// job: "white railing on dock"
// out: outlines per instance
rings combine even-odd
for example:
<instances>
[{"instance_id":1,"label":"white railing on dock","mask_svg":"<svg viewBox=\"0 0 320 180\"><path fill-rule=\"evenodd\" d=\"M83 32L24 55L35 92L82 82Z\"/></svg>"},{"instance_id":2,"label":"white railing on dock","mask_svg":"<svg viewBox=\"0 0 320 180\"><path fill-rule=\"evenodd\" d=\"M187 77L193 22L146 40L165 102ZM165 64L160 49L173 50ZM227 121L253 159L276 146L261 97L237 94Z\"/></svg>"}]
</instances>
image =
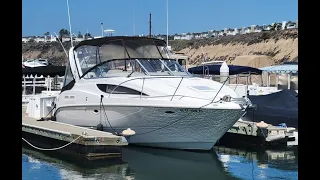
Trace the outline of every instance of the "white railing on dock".
<instances>
[{"instance_id":1,"label":"white railing on dock","mask_svg":"<svg viewBox=\"0 0 320 180\"><path fill-rule=\"evenodd\" d=\"M36 94L36 88L43 88L43 90L46 89L47 91L56 90L61 90L62 85L64 77L58 77L60 76L53 77L47 76L49 77L40 76L36 76L38 75L32 76L33 75L27 76L23 75L22 77L22 81L23 95L34 94L32 95Z\"/></svg>"}]
</instances>

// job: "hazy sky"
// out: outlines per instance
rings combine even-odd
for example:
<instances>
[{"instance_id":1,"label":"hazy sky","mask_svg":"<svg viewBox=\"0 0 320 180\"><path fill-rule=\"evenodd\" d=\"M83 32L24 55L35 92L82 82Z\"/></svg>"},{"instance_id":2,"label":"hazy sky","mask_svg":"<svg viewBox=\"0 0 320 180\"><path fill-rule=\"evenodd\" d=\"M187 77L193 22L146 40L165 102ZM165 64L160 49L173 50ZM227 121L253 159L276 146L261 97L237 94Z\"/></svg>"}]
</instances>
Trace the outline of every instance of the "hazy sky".
<instances>
[{"instance_id":1,"label":"hazy sky","mask_svg":"<svg viewBox=\"0 0 320 180\"><path fill-rule=\"evenodd\" d=\"M217 30L221 30L225 28L239 28L244 26L268 24L273 22L294 21L298 19L298 0L218 0L168 0L169 18L169 34L188 32L201 32L213 29ZM72 32L76 34L80 31L84 33L88 30L92 35L97 36L101 35L101 23L103 23L104 29L113 29L117 32L113 35L133 35L135 30L135 34L148 34L149 30L149 13L152 13L152 34L166 34L166 0L69 0L70 12L71 16ZM42 35L47 31L51 33L55 32L58 33L60 29L64 28L69 30L67 8L67 0L23 0L22 11L22 36L38 35Z\"/></svg>"}]
</instances>

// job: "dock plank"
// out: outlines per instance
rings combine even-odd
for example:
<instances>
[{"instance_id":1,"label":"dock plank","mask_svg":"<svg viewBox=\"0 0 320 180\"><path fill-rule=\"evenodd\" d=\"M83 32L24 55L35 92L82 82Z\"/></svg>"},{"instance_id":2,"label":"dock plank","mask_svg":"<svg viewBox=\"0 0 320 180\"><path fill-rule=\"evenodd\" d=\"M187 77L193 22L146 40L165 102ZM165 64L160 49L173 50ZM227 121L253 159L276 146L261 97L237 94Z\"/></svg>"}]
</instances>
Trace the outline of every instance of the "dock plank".
<instances>
[{"instance_id":1,"label":"dock plank","mask_svg":"<svg viewBox=\"0 0 320 180\"><path fill-rule=\"evenodd\" d=\"M111 133L83 127L48 120L42 121L37 121L37 119L27 117L26 111L26 107L22 105L22 131L35 134L39 136L43 136L55 139L58 139L70 142L80 136L79 140L75 141L76 144L91 145L105 145L118 146L122 146L129 145L127 141L124 137L115 135Z\"/></svg>"},{"instance_id":2,"label":"dock plank","mask_svg":"<svg viewBox=\"0 0 320 180\"><path fill-rule=\"evenodd\" d=\"M86 132L88 136L108 137L112 138L118 136L116 136L111 133L95 130L87 128L80 127L62 123L57 122L53 121L38 121L35 119L27 117L23 117L22 119L22 123L26 123L24 124L35 126L44 128L49 129L60 131L71 133L71 134L82 135L83 132Z\"/></svg>"}]
</instances>

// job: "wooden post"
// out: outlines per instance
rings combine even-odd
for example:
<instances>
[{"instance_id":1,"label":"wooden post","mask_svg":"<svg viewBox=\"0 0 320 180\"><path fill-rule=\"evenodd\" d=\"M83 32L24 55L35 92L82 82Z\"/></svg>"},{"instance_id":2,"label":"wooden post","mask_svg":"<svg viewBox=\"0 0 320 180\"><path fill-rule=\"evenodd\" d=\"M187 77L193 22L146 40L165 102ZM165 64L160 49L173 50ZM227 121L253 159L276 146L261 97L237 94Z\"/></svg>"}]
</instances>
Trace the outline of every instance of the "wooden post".
<instances>
[{"instance_id":1,"label":"wooden post","mask_svg":"<svg viewBox=\"0 0 320 180\"><path fill-rule=\"evenodd\" d=\"M50 76L48 74L47 79L47 92L49 90L49 86Z\"/></svg>"},{"instance_id":2,"label":"wooden post","mask_svg":"<svg viewBox=\"0 0 320 180\"><path fill-rule=\"evenodd\" d=\"M246 85L248 85L248 80L249 76L246 76Z\"/></svg>"},{"instance_id":3,"label":"wooden post","mask_svg":"<svg viewBox=\"0 0 320 180\"><path fill-rule=\"evenodd\" d=\"M33 78L33 95L35 95L35 92L36 88L35 90L36 83L36 79L37 75L36 74Z\"/></svg>"},{"instance_id":4,"label":"wooden post","mask_svg":"<svg viewBox=\"0 0 320 180\"><path fill-rule=\"evenodd\" d=\"M48 79L49 87L49 91L51 91L51 79L50 75Z\"/></svg>"},{"instance_id":5,"label":"wooden post","mask_svg":"<svg viewBox=\"0 0 320 180\"><path fill-rule=\"evenodd\" d=\"M288 89L290 89L291 76L289 72L288 77Z\"/></svg>"},{"instance_id":6,"label":"wooden post","mask_svg":"<svg viewBox=\"0 0 320 180\"><path fill-rule=\"evenodd\" d=\"M238 84L238 73L236 76L236 84Z\"/></svg>"},{"instance_id":7,"label":"wooden post","mask_svg":"<svg viewBox=\"0 0 320 180\"><path fill-rule=\"evenodd\" d=\"M279 78L279 74L277 72L276 77L276 86L278 90Z\"/></svg>"},{"instance_id":8,"label":"wooden post","mask_svg":"<svg viewBox=\"0 0 320 180\"><path fill-rule=\"evenodd\" d=\"M26 79L24 74L23 77L23 95L26 95Z\"/></svg>"}]
</instances>

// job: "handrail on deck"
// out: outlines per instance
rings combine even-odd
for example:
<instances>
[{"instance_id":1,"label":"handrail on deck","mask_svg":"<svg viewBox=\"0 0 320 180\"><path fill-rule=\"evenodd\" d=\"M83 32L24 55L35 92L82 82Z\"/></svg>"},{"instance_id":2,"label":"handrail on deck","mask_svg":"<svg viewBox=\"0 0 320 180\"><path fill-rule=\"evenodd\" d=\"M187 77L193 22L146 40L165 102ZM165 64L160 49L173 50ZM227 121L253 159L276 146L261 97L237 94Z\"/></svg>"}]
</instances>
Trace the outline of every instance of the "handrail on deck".
<instances>
[{"instance_id":1,"label":"handrail on deck","mask_svg":"<svg viewBox=\"0 0 320 180\"><path fill-rule=\"evenodd\" d=\"M143 81L141 89L140 98L140 99L142 98L142 94L143 92L145 79L149 79L162 78L181 78L181 79L173 95L169 95L172 96L170 100L171 102L174 97L177 91L180 86L182 81L185 77L173 76L165 77L167 76L159 77L155 77L149 76L151 77L137 77L126 80L118 84L111 92L108 97L109 98L118 87L125 83L135 80L142 79Z\"/></svg>"},{"instance_id":2,"label":"handrail on deck","mask_svg":"<svg viewBox=\"0 0 320 180\"><path fill-rule=\"evenodd\" d=\"M126 80L120 83L114 88L113 89L110 93L108 97L109 98L118 87L125 83L135 80L141 79L143 80L141 89L140 98L141 100L144 87L145 82L144 84L145 79L163 78L181 78L181 79L175 90L174 94L173 95L157 96L155 97L167 97L171 96L171 98L170 100L171 102L176 95L176 91L177 92L182 82L185 77L174 76L170 76L166 77L167 76L161 77L154 77L150 76L148 77L137 77ZM220 89L215 95L213 99L206 99L212 101L208 104L214 103L213 102L217 96L221 91L220 91L222 87L223 87L225 83L223 83L221 88ZM190 97L192 96L178 95L176 96L181 96L181 98L180 99L184 97ZM196 98L199 99L205 99L203 98ZM146 97L149 98L153 98L151 97ZM228 76L227 81L229 78ZM192 78L194 77L189 77Z\"/></svg>"}]
</instances>

